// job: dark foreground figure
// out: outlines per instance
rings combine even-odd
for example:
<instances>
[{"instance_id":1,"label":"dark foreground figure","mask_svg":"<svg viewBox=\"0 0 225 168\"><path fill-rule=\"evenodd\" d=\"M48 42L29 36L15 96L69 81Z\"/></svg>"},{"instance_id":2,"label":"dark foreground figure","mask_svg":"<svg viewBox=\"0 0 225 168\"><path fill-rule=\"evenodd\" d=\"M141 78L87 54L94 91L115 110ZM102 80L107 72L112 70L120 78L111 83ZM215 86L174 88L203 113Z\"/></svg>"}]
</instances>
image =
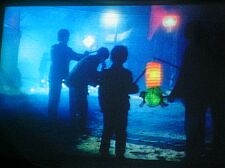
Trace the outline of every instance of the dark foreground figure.
<instances>
[{"instance_id":1,"label":"dark foreground figure","mask_svg":"<svg viewBox=\"0 0 225 168\"><path fill-rule=\"evenodd\" d=\"M224 164L225 148L225 76L224 65L223 59L225 55L225 51L222 45L225 39L224 32L222 28L223 25L219 28L216 22L212 27L206 26L211 24L195 20L187 24L186 31L186 36L189 41L189 45L186 49L183 63L178 80L170 98L179 98L183 99L186 108L185 115L186 145L186 157L187 163L193 162L194 163L203 163L200 161L211 161L217 164ZM212 114L213 128L213 139L211 151L207 151L205 145L205 114L208 108L210 108Z\"/></svg>"},{"instance_id":2,"label":"dark foreground figure","mask_svg":"<svg viewBox=\"0 0 225 168\"><path fill-rule=\"evenodd\" d=\"M101 143L100 149L100 153L105 157L109 156L110 139L112 138L113 134L115 134L116 141L116 145L115 150L116 157L122 158L124 157L126 142L126 137L127 119L128 111L130 107L129 100L129 94L138 92L138 86L132 82L132 76L131 72L123 67L123 63L127 60L128 52L126 46L115 46L111 52L111 57L112 65L110 68L103 71L100 81L99 94L99 100L101 109L103 113L104 125Z\"/></svg>"}]
</instances>

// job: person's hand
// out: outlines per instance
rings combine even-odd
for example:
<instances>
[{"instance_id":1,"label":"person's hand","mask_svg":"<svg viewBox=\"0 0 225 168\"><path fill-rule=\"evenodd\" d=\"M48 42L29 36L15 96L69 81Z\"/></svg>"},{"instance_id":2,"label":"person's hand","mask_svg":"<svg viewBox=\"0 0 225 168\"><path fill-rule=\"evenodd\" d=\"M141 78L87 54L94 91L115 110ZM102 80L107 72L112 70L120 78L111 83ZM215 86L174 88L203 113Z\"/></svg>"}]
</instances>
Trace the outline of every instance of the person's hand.
<instances>
[{"instance_id":1,"label":"person's hand","mask_svg":"<svg viewBox=\"0 0 225 168\"><path fill-rule=\"evenodd\" d=\"M139 89L138 85L134 84L132 84L130 88L130 93L133 94L138 92L139 90Z\"/></svg>"},{"instance_id":2,"label":"person's hand","mask_svg":"<svg viewBox=\"0 0 225 168\"><path fill-rule=\"evenodd\" d=\"M106 62L102 62L101 65L101 70L107 69L106 68Z\"/></svg>"}]
</instances>

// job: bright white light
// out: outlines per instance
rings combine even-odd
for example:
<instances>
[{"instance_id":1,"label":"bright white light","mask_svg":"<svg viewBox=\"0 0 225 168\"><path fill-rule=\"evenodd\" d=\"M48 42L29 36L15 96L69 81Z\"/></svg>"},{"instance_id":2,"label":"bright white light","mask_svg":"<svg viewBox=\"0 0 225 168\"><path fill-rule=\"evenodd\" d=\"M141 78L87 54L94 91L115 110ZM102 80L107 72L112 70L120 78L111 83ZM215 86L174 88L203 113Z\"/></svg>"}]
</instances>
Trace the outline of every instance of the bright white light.
<instances>
[{"instance_id":1,"label":"bright white light","mask_svg":"<svg viewBox=\"0 0 225 168\"><path fill-rule=\"evenodd\" d=\"M33 88L31 88L30 91L32 93L34 93L35 89Z\"/></svg>"},{"instance_id":2,"label":"bright white light","mask_svg":"<svg viewBox=\"0 0 225 168\"><path fill-rule=\"evenodd\" d=\"M103 24L107 27L114 27L118 25L119 19L119 15L116 13L112 11L113 12L108 12L103 15L102 20Z\"/></svg>"},{"instance_id":3,"label":"bright white light","mask_svg":"<svg viewBox=\"0 0 225 168\"><path fill-rule=\"evenodd\" d=\"M173 15L167 15L169 16L165 16L163 19L162 23L164 27L169 28L175 27L177 24L177 18L178 20L177 16Z\"/></svg>"},{"instance_id":4,"label":"bright white light","mask_svg":"<svg viewBox=\"0 0 225 168\"><path fill-rule=\"evenodd\" d=\"M67 88L67 87L63 82L62 84L62 88Z\"/></svg>"},{"instance_id":5,"label":"bright white light","mask_svg":"<svg viewBox=\"0 0 225 168\"><path fill-rule=\"evenodd\" d=\"M83 40L83 44L87 47L90 48L95 42L95 38L92 36L88 36Z\"/></svg>"},{"instance_id":6,"label":"bright white light","mask_svg":"<svg viewBox=\"0 0 225 168\"><path fill-rule=\"evenodd\" d=\"M98 91L99 85L95 86L96 87L92 86L88 86L88 92L89 94L97 96L98 95Z\"/></svg>"}]
</instances>

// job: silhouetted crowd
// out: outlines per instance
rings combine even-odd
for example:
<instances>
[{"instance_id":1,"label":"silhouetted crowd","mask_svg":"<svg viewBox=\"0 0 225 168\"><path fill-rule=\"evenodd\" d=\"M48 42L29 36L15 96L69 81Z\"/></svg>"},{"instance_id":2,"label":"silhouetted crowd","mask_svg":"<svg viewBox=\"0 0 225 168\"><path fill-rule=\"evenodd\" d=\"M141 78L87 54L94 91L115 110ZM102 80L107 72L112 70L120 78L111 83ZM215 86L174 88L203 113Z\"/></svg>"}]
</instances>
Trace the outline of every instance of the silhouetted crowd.
<instances>
[{"instance_id":1,"label":"silhouetted crowd","mask_svg":"<svg viewBox=\"0 0 225 168\"><path fill-rule=\"evenodd\" d=\"M115 133L116 142L115 153L118 158L124 158L126 143L126 135L128 112L130 108L129 98L129 94L133 94L139 91L137 84L133 82L132 74L130 70L126 69L123 65L126 61L128 56L128 50L126 46L120 45L114 46L111 52L106 48L102 47L97 50L97 54L91 56L87 51L83 54L79 54L73 51L67 44L69 37L69 32L65 28L58 31L58 39L59 43L52 46L51 55L51 65L49 77L49 105L48 112L50 120L57 120L57 111L59 103L62 84L64 82L69 88L71 123L74 124L74 131L78 131L84 133L88 132L87 125L88 103L87 97L88 93L88 85L94 86L99 85L99 103L103 116L103 130L100 148L101 155L105 157L109 157L110 140ZM169 102L177 98L182 99L185 106L185 119L186 147L185 151L187 160L194 162L206 158L222 162L225 155L225 65L224 59L225 55L225 48L224 43L225 39L224 24L214 23L214 26L208 27L209 23L198 20L193 20L188 23L185 30L185 36L188 41L188 45L185 50L183 63L175 87L169 97ZM205 113L210 107L213 123L213 146L210 152L206 151L205 138ZM69 63L72 59L78 61L74 68L69 73ZM105 68L105 60L110 57L112 63L111 67ZM101 70L97 69L101 65Z\"/></svg>"},{"instance_id":2,"label":"silhouetted crowd","mask_svg":"<svg viewBox=\"0 0 225 168\"><path fill-rule=\"evenodd\" d=\"M49 94L48 115L50 120L57 121L58 116L58 108L61 90L63 81L69 88L69 103L71 118L71 124L76 132L87 134L88 132L87 124L88 106L88 102L87 98L88 92L88 85L94 86L99 85L99 100L102 113L103 111L104 125L100 151L100 153L105 157L109 156L110 139L114 133L116 137L116 157L120 158L124 157L126 141L127 116L130 105L129 104L129 94L138 92L138 86L133 83L132 74L129 70L123 67L123 63L126 62L128 55L127 47L120 45L114 47L111 52L112 67L105 69L105 61L109 56L109 50L104 47L99 48L96 55L89 55L88 51L83 54L79 54L73 51L67 44L69 40L69 31L66 29L62 29L58 31L58 39L59 43L52 46L51 55L51 64L49 78ZM69 74L69 62L73 60L79 61L74 68L73 68ZM101 71L98 70L99 64L101 67Z\"/></svg>"}]
</instances>

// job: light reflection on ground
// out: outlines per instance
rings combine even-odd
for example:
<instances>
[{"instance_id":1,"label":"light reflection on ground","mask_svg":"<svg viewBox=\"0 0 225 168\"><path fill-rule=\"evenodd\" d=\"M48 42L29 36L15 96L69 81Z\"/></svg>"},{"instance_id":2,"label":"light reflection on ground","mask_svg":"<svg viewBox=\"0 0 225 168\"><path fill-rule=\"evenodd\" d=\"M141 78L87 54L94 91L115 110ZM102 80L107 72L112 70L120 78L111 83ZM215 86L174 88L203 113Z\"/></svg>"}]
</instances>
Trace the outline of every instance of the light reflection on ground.
<instances>
[{"instance_id":1,"label":"light reflection on ground","mask_svg":"<svg viewBox=\"0 0 225 168\"><path fill-rule=\"evenodd\" d=\"M181 161L182 157L183 159L185 155L183 151L178 151L170 149L163 149L161 148L148 145L144 145L131 143L127 143L126 146L126 151L125 156L126 158L135 159L154 160L176 161ZM79 144L75 145L75 150L80 150L78 151L84 152L88 154L99 154L98 149L99 151L100 142L100 138L94 137L88 137L87 139L81 140ZM114 154L115 148L115 142L113 139L111 142L110 150L110 154L113 156L115 153Z\"/></svg>"}]
</instances>

